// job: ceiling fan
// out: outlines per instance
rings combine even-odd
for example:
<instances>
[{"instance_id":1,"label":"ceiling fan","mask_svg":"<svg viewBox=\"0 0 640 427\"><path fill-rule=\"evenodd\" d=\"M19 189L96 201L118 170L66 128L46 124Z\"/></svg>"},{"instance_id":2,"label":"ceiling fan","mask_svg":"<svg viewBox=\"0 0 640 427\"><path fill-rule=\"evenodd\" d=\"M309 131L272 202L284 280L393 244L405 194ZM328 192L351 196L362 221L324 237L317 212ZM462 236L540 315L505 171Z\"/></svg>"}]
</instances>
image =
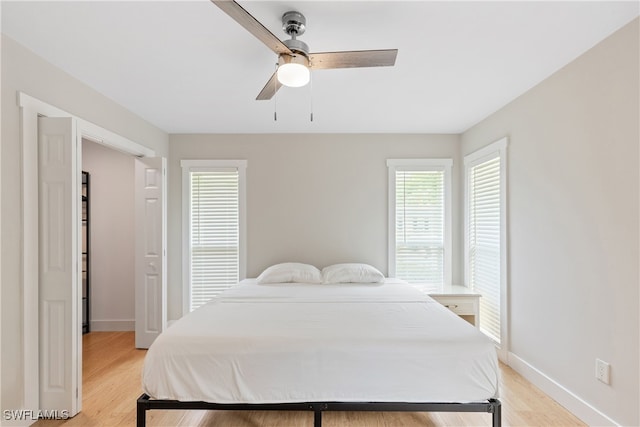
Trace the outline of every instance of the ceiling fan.
<instances>
[{"instance_id":1,"label":"ceiling fan","mask_svg":"<svg viewBox=\"0 0 640 427\"><path fill-rule=\"evenodd\" d=\"M282 85L294 87L300 87L306 85L310 78L310 69L327 69L365 67L394 66L398 50L395 49L327 52L319 53L310 53L307 44L296 38L306 31L306 17L297 11L290 11L283 14L282 19L284 32L290 36L289 40L281 41L240 5L234 0L210 0L217 6L236 21L278 55L278 68L258 95L256 100L267 100L272 98Z\"/></svg>"}]
</instances>

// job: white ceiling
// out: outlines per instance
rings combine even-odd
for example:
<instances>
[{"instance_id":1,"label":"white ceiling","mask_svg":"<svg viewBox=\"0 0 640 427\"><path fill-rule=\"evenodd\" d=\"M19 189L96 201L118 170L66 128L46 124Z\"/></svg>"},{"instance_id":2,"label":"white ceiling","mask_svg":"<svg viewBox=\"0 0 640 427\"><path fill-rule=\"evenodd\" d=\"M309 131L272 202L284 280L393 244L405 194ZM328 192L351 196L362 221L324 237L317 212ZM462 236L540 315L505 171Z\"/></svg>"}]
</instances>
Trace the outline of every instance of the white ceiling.
<instances>
[{"instance_id":1,"label":"white ceiling","mask_svg":"<svg viewBox=\"0 0 640 427\"><path fill-rule=\"evenodd\" d=\"M281 40L287 38L281 29L281 14L296 9L307 16L307 31L302 37L312 52L399 48L395 67L314 71L311 87L280 89L275 101L258 101L254 99L275 69L276 55L208 0L187 1L95 2L2 2L2 32L136 114L169 133L376 132L401 133L459 133L488 116L639 15L638 1L537 2L381 1L238 1ZM314 122L308 119L313 104ZM274 108L279 118L274 122Z\"/></svg>"}]
</instances>

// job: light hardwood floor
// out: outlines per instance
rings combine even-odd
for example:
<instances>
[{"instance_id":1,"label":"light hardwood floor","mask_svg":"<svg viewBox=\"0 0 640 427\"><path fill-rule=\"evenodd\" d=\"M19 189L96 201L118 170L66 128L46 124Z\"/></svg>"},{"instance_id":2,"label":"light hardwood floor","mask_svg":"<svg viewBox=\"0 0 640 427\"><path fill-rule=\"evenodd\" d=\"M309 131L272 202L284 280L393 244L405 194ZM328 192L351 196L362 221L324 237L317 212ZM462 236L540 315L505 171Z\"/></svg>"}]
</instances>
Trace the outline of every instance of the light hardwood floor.
<instances>
[{"instance_id":1,"label":"light hardwood floor","mask_svg":"<svg viewBox=\"0 0 640 427\"><path fill-rule=\"evenodd\" d=\"M34 426L47 427L135 426L136 400L141 393L140 376L142 364L146 351L134 349L134 334L130 332L93 332L83 337L83 408L81 413L69 420L40 420ZM501 393L503 426L586 426L583 423L508 367L502 365ZM311 412L221 411L147 411L147 427L163 426L276 427L313 427L313 416ZM490 414L426 413L331 412L325 412L323 416L323 427L374 427L491 426Z\"/></svg>"}]
</instances>

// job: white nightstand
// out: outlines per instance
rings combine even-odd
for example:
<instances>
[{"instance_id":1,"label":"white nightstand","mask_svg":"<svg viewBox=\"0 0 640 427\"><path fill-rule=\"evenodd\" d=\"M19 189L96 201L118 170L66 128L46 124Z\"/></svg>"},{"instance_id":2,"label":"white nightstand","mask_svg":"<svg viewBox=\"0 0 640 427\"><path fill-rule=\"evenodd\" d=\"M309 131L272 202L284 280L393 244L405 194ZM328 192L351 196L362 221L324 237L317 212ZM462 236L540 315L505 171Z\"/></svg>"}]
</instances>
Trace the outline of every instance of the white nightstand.
<instances>
[{"instance_id":1,"label":"white nightstand","mask_svg":"<svg viewBox=\"0 0 640 427\"><path fill-rule=\"evenodd\" d=\"M457 285L445 287L442 291L428 293L431 297L473 325L479 328L479 302L480 294L466 287Z\"/></svg>"}]
</instances>

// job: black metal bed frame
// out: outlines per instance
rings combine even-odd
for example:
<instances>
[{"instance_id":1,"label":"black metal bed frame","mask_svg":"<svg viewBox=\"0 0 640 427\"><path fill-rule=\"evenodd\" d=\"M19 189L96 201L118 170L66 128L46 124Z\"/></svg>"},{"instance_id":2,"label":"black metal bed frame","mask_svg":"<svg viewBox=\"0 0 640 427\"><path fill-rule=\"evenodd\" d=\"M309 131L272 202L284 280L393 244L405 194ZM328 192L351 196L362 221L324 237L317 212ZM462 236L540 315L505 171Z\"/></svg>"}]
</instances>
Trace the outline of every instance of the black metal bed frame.
<instances>
[{"instance_id":1,"label":"black metal bed frame","mask_svg":"<svg viewBox=\"0 0 640 427\"><path fill-rule=\"evenodd\" d=\"M481 402L459 403L420 403L398 402L317 402L299 403L233 404L224 404L201 402L185 402L173 400L161 400L151 399L147 394L142 394L137 401L137 427L146 427L146 411L155 409L160 410L229 410L240 411L247 410L278 411L314 411L314 427L322 427L322 413L328 411L373 411L396 412L483 412L492 414L492 427L501 427L501 402L497 399L491 399Z\"/></svg>"}]
</instances>

